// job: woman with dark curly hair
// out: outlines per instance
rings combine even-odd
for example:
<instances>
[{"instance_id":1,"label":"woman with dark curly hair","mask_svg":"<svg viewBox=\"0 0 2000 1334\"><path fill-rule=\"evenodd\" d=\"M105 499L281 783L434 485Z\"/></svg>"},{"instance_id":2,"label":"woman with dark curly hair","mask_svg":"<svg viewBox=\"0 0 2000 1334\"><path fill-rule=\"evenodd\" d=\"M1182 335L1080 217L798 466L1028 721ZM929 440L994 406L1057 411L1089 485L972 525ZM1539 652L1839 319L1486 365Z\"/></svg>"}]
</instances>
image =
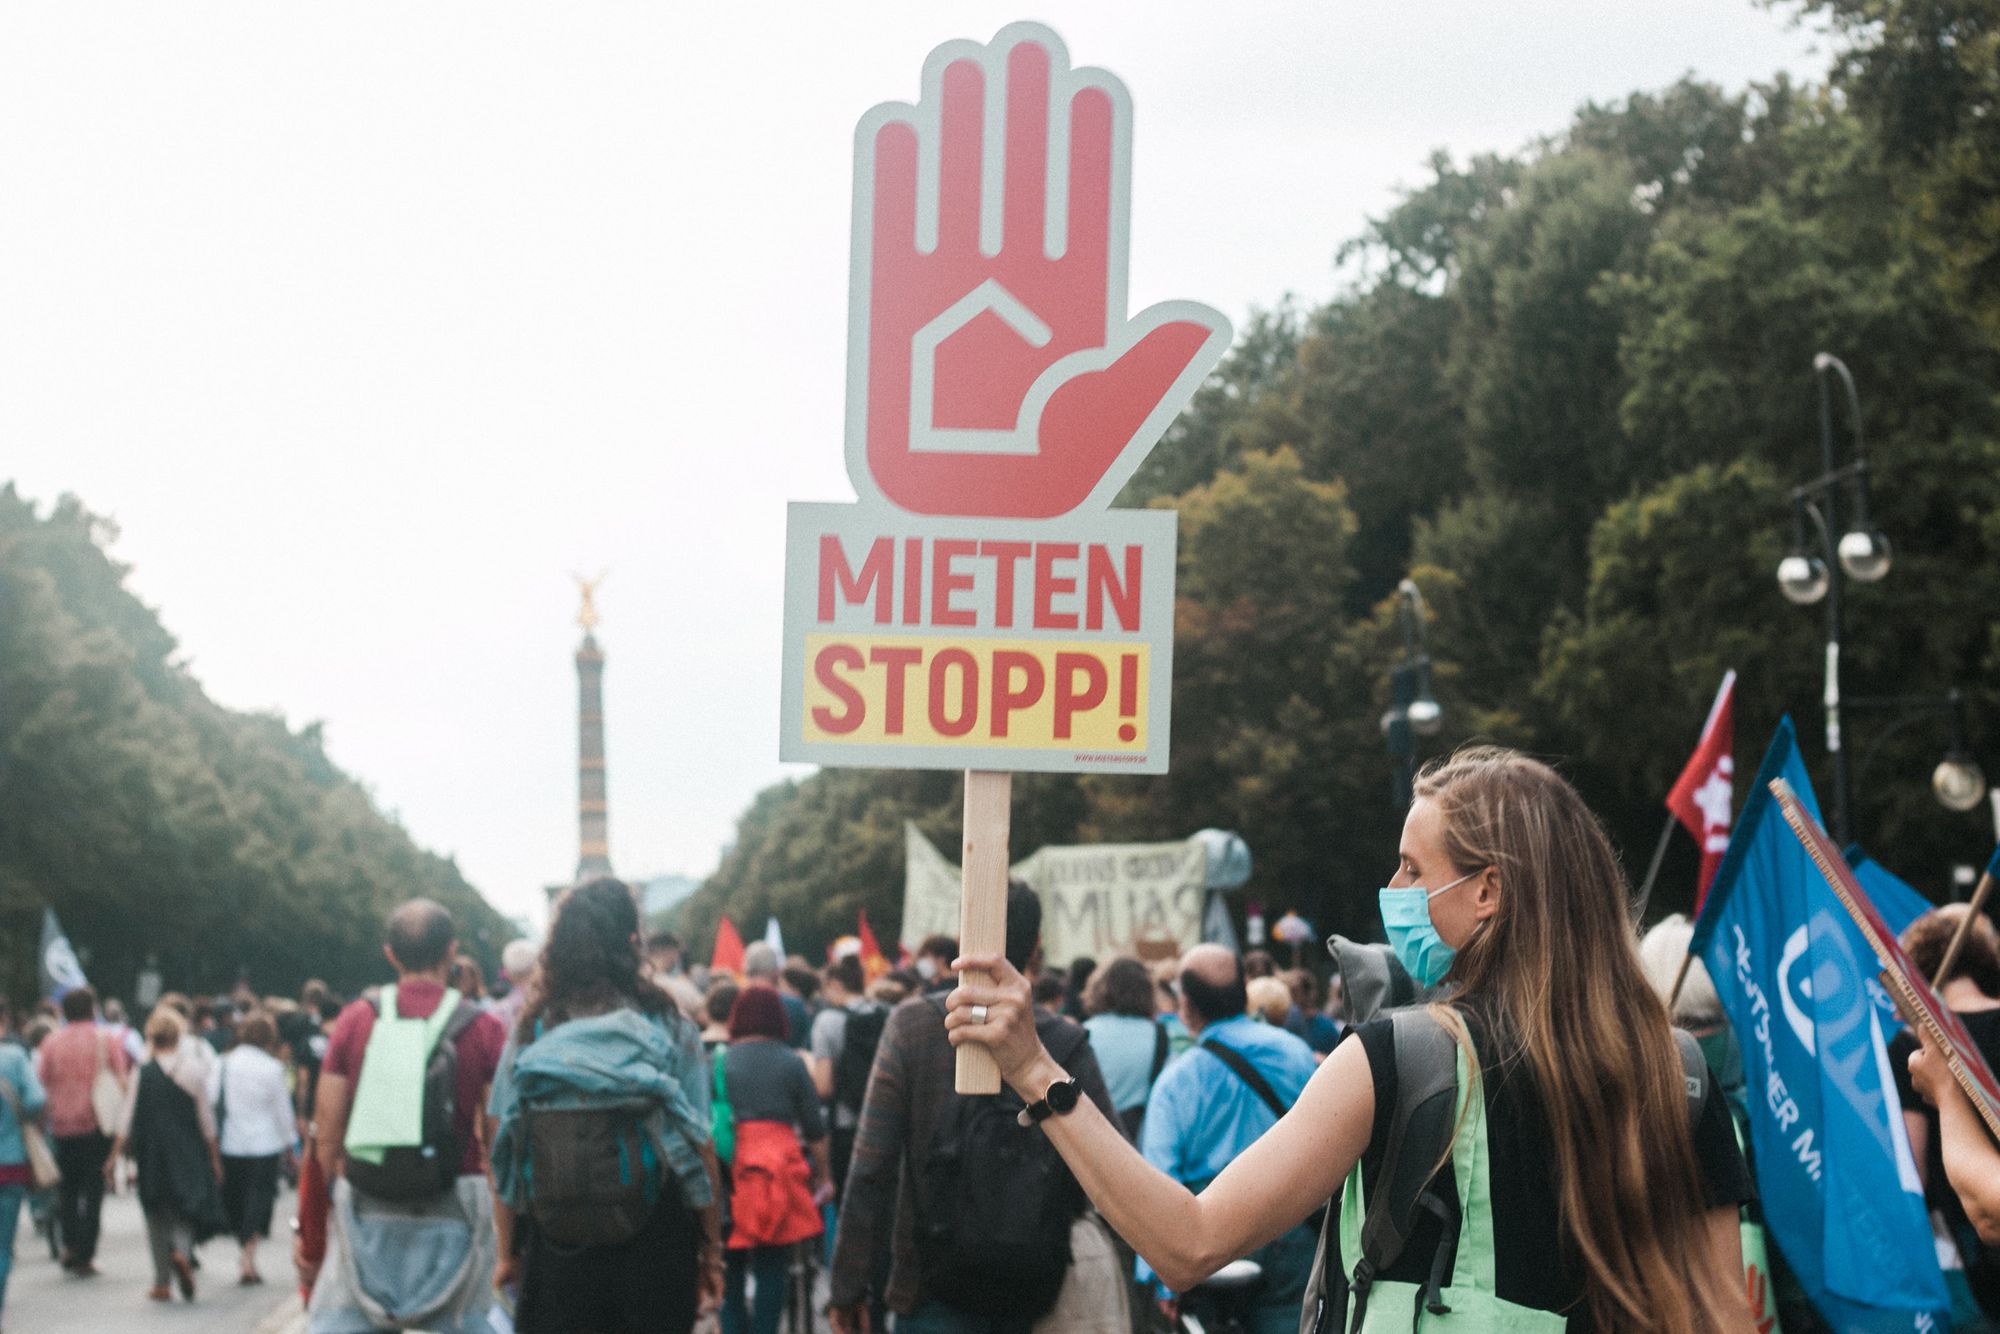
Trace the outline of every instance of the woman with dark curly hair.
<instances>
[{"instance_id":1,"label":"woman with dark curly hair","mask_svg":"<svg viewBox=\"0 0 2000 1334\"><path fill-rule=\"evenodd\" d=\"M628 886L607 877L573 889L560 900L530 993L496 1077L490 1111L497 1125L492 1162L500 1256L496 1285L520 1284L515 1326L525 1334L682 1334L721 1300L722 1260L705 1065L696 1028L641 970L641 934L636 902Z\"/></svg>"}]
</instances>

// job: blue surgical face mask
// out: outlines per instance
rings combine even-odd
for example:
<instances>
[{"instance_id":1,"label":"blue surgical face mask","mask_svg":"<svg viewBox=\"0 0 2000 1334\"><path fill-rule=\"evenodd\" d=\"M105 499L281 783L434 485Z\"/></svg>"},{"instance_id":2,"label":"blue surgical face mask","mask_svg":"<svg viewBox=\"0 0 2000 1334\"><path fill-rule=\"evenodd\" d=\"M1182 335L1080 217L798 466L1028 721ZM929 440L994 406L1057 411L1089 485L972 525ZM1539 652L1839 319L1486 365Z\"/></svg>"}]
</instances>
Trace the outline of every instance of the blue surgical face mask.
<instances>
[{"instance_id":1,"label":"blue surgical face mask","mask_svg":"<svg viewBox=\"0 0 2000 1334\"><path fill-rule=\"evenodd\" d=\"M1431 920L1429 900L1480 874L1476 870L1433 891L1419 886L1380 889L1378 900L1389 943L1397 958L1419 987L1429 989L1442 981L1451 967L1457 951L1440 937Z\"/></svg>"}]
</instances>

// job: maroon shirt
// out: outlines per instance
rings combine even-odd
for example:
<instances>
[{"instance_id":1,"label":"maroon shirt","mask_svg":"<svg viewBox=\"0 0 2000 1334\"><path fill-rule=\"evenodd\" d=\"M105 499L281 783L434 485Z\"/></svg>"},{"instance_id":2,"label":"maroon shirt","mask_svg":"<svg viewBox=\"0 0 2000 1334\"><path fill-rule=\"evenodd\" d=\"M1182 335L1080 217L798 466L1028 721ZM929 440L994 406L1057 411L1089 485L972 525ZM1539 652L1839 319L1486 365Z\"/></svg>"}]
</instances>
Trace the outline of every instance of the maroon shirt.
<instances>
[{"instance_id":1,"label":"maroon shirt","mask_svg":"<svg viewBox=\"0 0 2000 1334\"><path fill-rule=\"evenodd\" d=\"M482 1011L457 1038L454 1128L464 1148L459 1175L482 1175L485 1169L484 1154L475 1131L475 1117L485 1101L506 1042L506 1028L494 1015ZM349 1003L337 1018L322 1065L322 1073L340 1076L356 1085L375 1020L374 1007L365 999ZM446 989L436 981L406 980L396 987L397 1013L405 1019L426 1019L436 1011Z\"/></svg>"}]
</instances>

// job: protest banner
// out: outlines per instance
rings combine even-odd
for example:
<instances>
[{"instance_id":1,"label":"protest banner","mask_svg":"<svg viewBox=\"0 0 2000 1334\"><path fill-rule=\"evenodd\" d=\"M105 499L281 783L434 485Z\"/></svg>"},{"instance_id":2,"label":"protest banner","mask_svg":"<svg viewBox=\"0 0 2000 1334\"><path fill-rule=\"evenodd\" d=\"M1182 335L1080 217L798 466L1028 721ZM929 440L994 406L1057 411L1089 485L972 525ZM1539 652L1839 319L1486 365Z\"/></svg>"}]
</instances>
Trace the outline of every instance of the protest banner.
<instances>
[{"instance_id":1,"label":"protest banner","mask_svg":"<svg viewBox=\"0 0 2000 1334\"><path fill-rule=\"evenodd\" d=\"M1702 958L1742 1047L1751 1147L1767 1228L1815 1309L1836 1330L1877 1332L1939 1330L1949 1303L1887 1056L1885 1037L1895 1024L1892 1002L1877 983L1872 949L1790 828L1770 784L1781 778L1806 812L1818 812L1789 718L1781 721L1737 820L1722 866L1698 919L1690 950Z\"/></svg>"},{"instance_id":2,"label":"protest banner","mask_svg":"<svg viewBox=\"0 0 2000 1334\"><path fill-rule=\"evenodd\" d=\"M855 504L794 503L788 510L780 758L825 765L965 769L967 777L959 940L966 953L1001 951L1012 771L1165 773L1169 748L1176 518L1168 511L1112 511L1111 502L1229 345L1230 324L1214 309L1181 300L1126 313L1132 109L1124 84L1102 69L1071 66L1062 40L1041 24L1015 23L986 43L948 41L925 60L918 103L881 103L862 117L855 134L845 444ZM999 1074L982 1048L959 1048L958 1090L996 1093Z\"/></svg>"},{"instance_id":3,"label":"protest banner","mask_svg":"<svg viewBox=\"0 0 2000 1334\"><path fill-rule=\"evenodd\" d=\"M2000 1085L1959 1016L1943 1004L1930 979L1925 978L1902 950L1898 937L1878 913L1837 848L1782 778L1771 780L1770 787L1796 837L1852 919L1883 968L1879 978L1895 999L1900 1014L1944 1056L1951 1073L1994 1136L2000 1139Z\"/></svg>"},{"instance_id":4,"label":"protest banner","mask_svg":"<svg viewBox=\"0 0 2000 1334\"><path fill-rule=\"evenodd\" d=\"M1203 842L1191 839L1151 844L1106 844L1044 847L1015 863L1009 872L1035 889L1043 905L1042 951L1045 964L1059 968L1082 956L1101 960L1114 954L1177 955L1202 940L1207 854ZM906 873L902 944L913 951L928 934L958 934L958 871L913 824L905 823Z\"/></svg>"}]
</instances>

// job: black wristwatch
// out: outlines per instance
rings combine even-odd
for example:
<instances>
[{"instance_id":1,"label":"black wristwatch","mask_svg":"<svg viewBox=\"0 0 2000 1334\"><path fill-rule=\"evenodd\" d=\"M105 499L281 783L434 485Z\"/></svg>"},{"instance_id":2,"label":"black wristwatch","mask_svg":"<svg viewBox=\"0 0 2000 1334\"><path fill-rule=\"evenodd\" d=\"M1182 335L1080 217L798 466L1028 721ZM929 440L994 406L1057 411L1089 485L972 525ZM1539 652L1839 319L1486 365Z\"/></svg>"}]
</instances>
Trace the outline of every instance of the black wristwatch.
<instances>
[{"instance_id":1,"label":"black wristwatch","mask_svg":"<svg viewBox=\"0 0 2000 1334\"><path fill-rule=\"evenodd\" d=\"M1075 1109L1081 1099L1081 1089L1076 1079L1070 1078L1052 1083L1041 1099L1024 1107L1017 1116L1017 1123L1024 1127L1031 1127L1053 1116L1067 1114Z\"/></svg>"}]
</instances>

